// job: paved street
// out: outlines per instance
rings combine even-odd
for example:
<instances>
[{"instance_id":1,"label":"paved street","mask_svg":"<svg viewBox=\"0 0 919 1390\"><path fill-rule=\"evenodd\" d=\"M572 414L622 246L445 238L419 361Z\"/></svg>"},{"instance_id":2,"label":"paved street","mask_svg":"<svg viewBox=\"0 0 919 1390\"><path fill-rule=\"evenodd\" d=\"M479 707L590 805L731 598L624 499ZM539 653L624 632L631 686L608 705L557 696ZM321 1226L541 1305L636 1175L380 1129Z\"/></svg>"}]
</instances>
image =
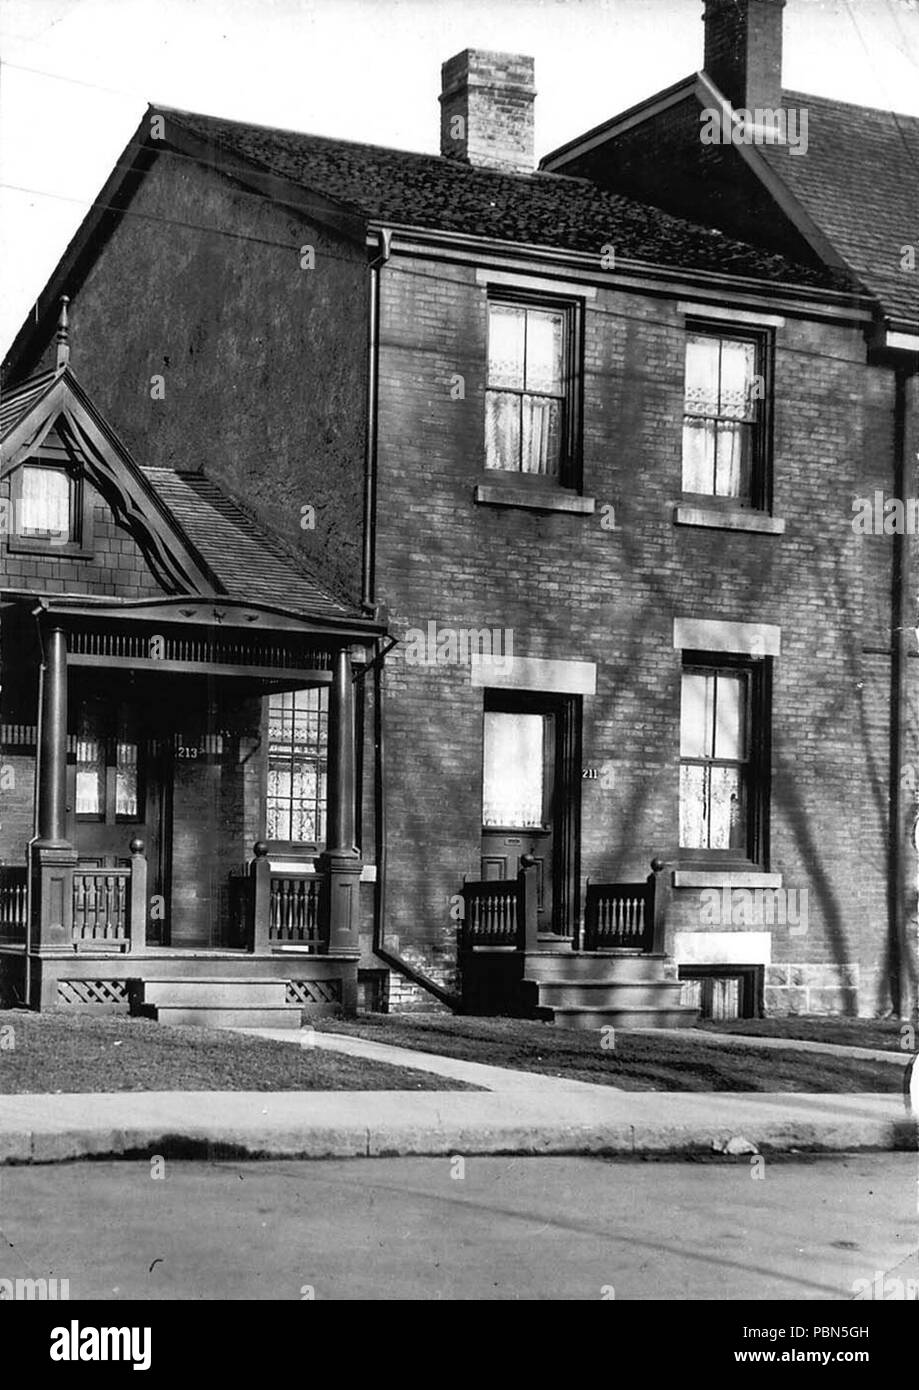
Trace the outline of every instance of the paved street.
<instances>
[{"instance_id":1,"label":"paved street","mask_svg":"<svg viewBox=\"0 0 919 1390\"><path fill-rule=\"evenodd\" d=\"M754 1179L750 1163L633 1162L582 1157L468 1158L463 1165L447 1157L250 1163L166 1162L164 1178L153 1178L150 1162L90 1162L6 1168L0 1171L0 1278L69 1276L72 1299L298 1299L311 1286L317 1299L601 1299L611 1286L617 1299L852 1299L854 1281L882 1273L917 1280L917 1155L904 1153L766 1161L763 1179Z\"/></svg>"}]
</instances>

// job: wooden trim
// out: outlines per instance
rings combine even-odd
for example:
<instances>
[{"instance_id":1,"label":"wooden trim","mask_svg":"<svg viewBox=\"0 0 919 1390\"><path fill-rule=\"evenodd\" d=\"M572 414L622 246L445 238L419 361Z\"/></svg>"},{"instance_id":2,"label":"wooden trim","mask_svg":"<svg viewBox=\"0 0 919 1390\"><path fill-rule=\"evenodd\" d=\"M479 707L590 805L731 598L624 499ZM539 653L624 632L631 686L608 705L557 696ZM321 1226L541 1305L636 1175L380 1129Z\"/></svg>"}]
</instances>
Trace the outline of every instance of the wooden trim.
<instances>
[{"instance_id":1,"label":"wooden trim","mask_svg":"<svg viewBox=\"0 0 919 1390\"><path fill-rule=\"evenodd\" d=\"M274 681L297 682L316 685L330 685L332 680L332 672L328 670L242 665L237 666L208 662L161 660L141 658L87 655L73 655L68 657L68 665L77 666L194 675L208 674L217 676L255 678Z\"/></svg>"}]
</instances>

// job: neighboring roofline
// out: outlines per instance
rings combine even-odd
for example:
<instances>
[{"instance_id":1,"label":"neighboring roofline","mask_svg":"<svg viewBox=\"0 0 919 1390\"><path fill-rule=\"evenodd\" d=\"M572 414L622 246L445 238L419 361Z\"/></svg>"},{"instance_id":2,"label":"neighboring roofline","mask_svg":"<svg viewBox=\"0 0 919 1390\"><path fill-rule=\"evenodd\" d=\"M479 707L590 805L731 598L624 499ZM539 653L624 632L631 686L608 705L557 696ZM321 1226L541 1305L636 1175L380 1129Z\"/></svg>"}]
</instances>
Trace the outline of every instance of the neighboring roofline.
<instances>
[{"instance_id":1,"label":"neighboring roofline","mask_svg":"<svg viewBox=\"0 0 919 1390\"><path fill-rule=\"evenodd\" d=\"M639 124L678 103L693 93L698 75L694 73L667 88L638 103L551 151L539 161L539 169L546 172L564 172L552 168L553 164L561 160L580 156L606 141L611 132L621 133L626 129Z\"/></svg>"},{"instance_id":2,"label":"neighboring roofline","mask_svg":"<svg viewBox=\"0 0 919 1390\"><path fill-rule=\"evenodd\" d=\"M556 271L576 272L576 283L594 283L600 287L622 289L650 289L658 293L684 295L688 288L730 299L738 307L744 294L757 301L765 298L801 315L849 319L854 322L871 323L878 318L876 302L870 294L793 284L732 273L687 269L617 257L615 270L602 270L597 254L525 243L510 243L492 238L386 222L369 221L368 245L384 228L392 234L391 253L420 256L438 252L443 259L470 260L484 266L489 258L502 263L515 262L530 274L539 273L536 265Z\"/></svg>"},{"instance_id":3,"label":"neighboring roofline","mask_svg":"<svg viewBox=\"0 0 919 1390\"><path fill-rule=\"evenodd\" d=\"M777 203L784 214L811 248L832 268L844 270L858 279L852 268L818 224L813 219L786 182L771 166L756 145L743 142L733 146ZM734 108L705 72L697 73L696 91L701 99L707 99L707 105L717 104L734 120Z\"/></svg>"},{"instance_id":4,"label":"neighboring roofline","mask_svg":"<svg viewBox=\"0 0 919 1390\"><path fill-rule=\"evenodd\" d=\"M693 95L705 107L715 106L723 111L728 122L734 120L734 108L705 71L701 70L690 77L632 107L551 153L541 161L540 168L550 172L565 172L556 166L588 153L631 129L646 123L661 112ZM829 267L855 274L850 265L792 192L788 185L763 157L755 145L743 142L733 146L807 244Z\"/></svg>"}]
</instances>

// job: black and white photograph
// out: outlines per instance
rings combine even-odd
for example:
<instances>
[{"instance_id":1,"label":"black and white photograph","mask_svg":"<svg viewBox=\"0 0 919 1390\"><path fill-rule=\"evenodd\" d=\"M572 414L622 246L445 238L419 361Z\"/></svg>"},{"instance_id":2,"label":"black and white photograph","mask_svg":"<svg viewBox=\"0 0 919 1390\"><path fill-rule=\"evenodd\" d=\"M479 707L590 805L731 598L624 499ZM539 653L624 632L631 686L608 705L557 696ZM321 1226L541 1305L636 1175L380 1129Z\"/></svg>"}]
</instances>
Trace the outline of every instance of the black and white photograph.
<instances>
[{"instance_id":1,"label":"black and white photograph","mask_svg":"<svg viewBox=\"0 0 919 1390\"><path fill-rule=\"evenodd\" d=\"M882 1371L885 1357L914 1356L919 1240L919 0L0 0L0 1291L26 1375L169 1374L192 1368L182 1328L226 1328L227 1304L246 1303L246 1330L295 1374L318 1324L294 1302L598 1302L608 1349L638 1331L646 1370L739 1374L744 1362Z\"/></svg>"}]
</instances>

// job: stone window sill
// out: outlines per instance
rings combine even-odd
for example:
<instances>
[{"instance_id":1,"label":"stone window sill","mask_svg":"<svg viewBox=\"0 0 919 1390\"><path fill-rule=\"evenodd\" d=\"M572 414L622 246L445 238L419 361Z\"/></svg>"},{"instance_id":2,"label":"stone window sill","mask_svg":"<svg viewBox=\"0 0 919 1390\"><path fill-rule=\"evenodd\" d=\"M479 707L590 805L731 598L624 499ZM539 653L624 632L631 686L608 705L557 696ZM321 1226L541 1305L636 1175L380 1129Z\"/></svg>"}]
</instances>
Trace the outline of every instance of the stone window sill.
<instances>
[{"instance_id":1,"label":"stone window sill","mask_svg":"<svg viewBox=\"0 0 919 1390\"><path fill-rule=\"evenodd\" d=\"M722 508L680 504L675 507L673 517L674 523L680 525L781 535L785 533L786 525L784 519L777 519L763 512L734 508Z\"/></svg>"},{"instance_id":2,"label":"stone window sill","mask_svg":"<svg viewBox=\"0 0 919 1390\"><path fill-rule=\"evenodd\" d=\"M782 887L782 874L751 870L678 869L673 872L673 888L765 888L776 889Z\"/></svg>"},{"instance_id":3,"label":"stone window sill","mask_svg":"<svg viewBox=\"0 0 919 1390\"><path fill-rule=\"evenodd\" d=\"M530 510L564 512L591 516L595 511L595 499L582 496L570 489L515 481L509 483L504 481L476 484L474 491L474 499L477 504L508 507L516 507Z\"/></svg>"}]
</instances>

